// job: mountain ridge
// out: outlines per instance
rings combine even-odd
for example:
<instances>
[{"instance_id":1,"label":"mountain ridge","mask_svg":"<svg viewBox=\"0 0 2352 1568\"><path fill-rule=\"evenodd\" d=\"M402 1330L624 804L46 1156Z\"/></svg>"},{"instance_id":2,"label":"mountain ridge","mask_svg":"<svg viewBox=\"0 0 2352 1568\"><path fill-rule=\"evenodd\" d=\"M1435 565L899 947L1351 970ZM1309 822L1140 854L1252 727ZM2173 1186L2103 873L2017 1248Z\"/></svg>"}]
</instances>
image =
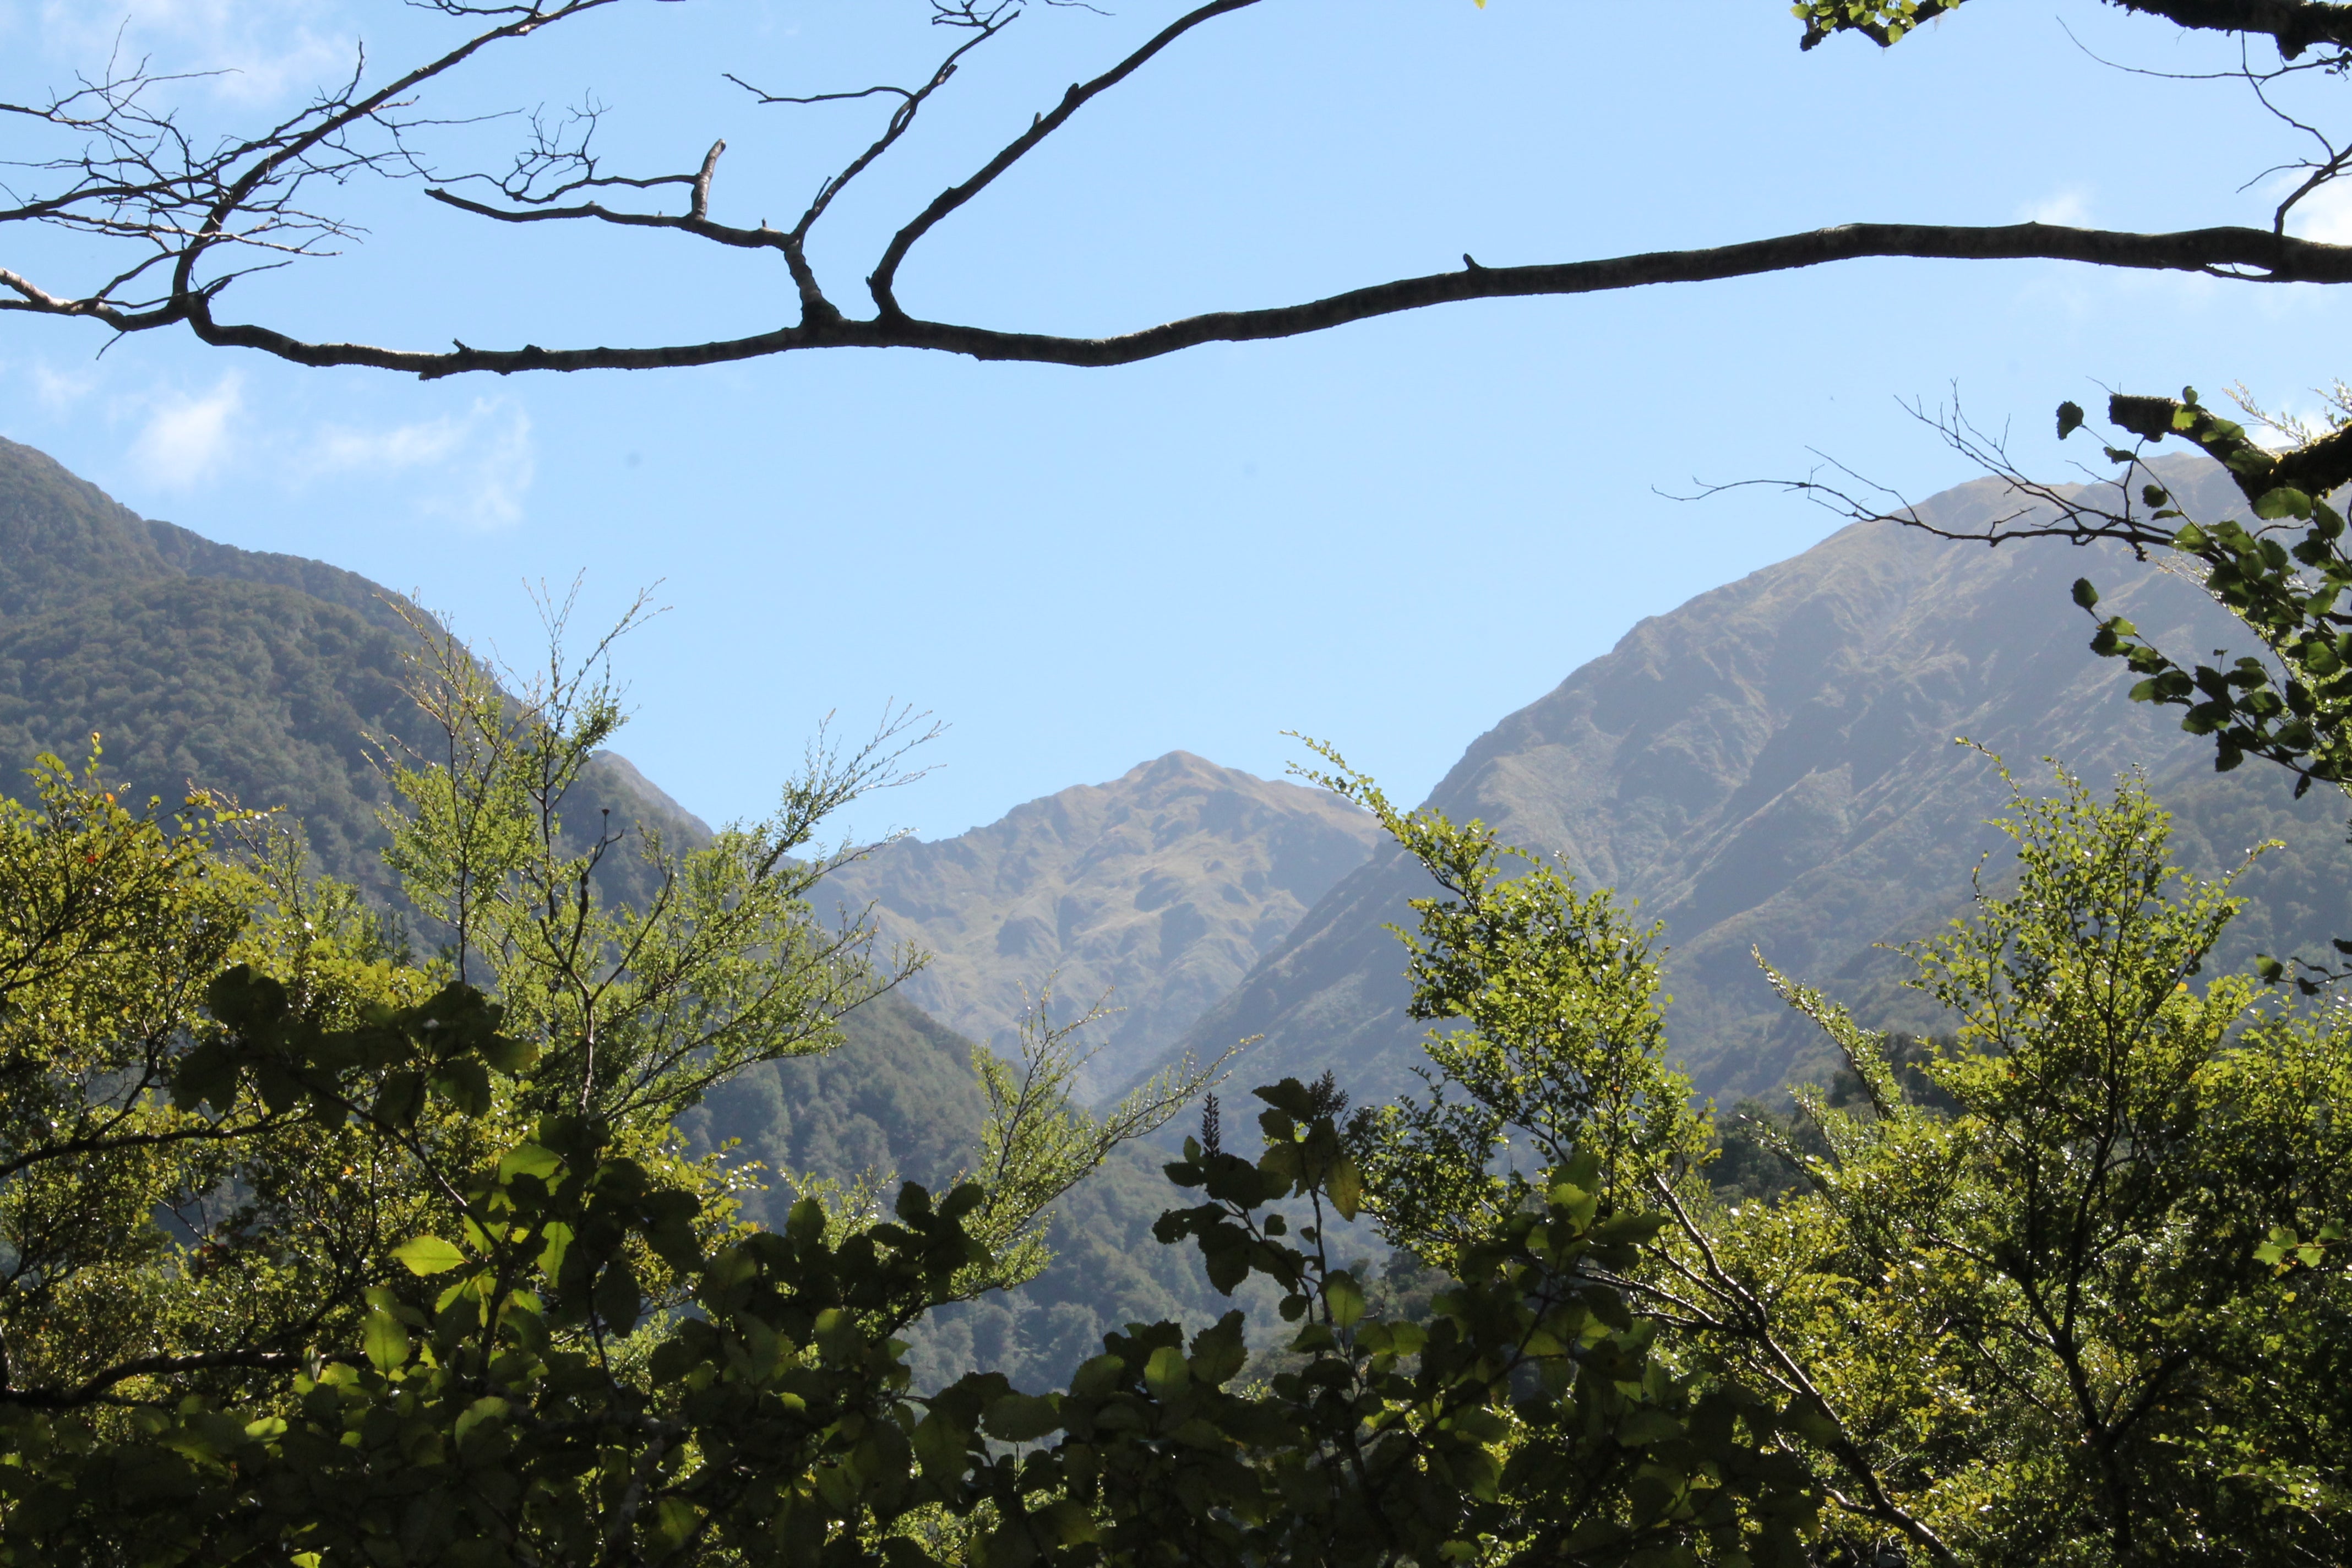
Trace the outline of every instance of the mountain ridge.
<instances>
[{"instance_id":1,"label":"mountain ridge","mask_svg":"<svg viewBox=\"0 0 2352 1568\"><path fill-rule=\"evenodd\" d=\"M79 767L97 735L109 776L137 795L176 802L192 787L217 789L254 808L285 807L302 826L320 868L390 905L400 898L379 858L387 837L377 816L391 801L373 752L379 743L420 745L427 737L404 687L418 626L436 624L402 595L326 563L220 544L170 523L143 519L37 449L0 437L0 793L25 799L29 786L21 770L44 751ZM593 761L574 802L584 821L609 806L616 819L706 837L709 830L614 752ZM635 891L642 874L626 852L609 862L616 889Z\"/></svg>"},{"instance_id":2,"label":"mountain ridge","mask_svg":"<svg viewBox=\"0 0 2352 1568\"><path fill-rule=\"evenodd\" d=\"M404 598L324 563L244 552L136 515L35 449L0 439L0 793L29 794L22 769L44 750L79 765L97 731L110 785L175 802L189 786L220 788L255 807L282 806L304 829L315 865L395 910L402 900L380 860L388 794L373 761L373 740L419 742L426 737L403 687L404 656L417 645ZM694 1146L767 1167L851 1181L866 1169L938 1184L959 1171L985 1114L971 1057L976 1047L896 993L885 993L843 1016L840 1049L759 1066L726 1083L680 1121ZM1156 1247L1149 1235L1171 1192L1142 1150L1126 1149L1057 1208L1050 1232L1060 1257L1029 1289L944 1312L915 1337L913 1362L929 1386L983 1362L1032 1384L1053 1384L1099 1347L1100 1333L1137 1317L1210 1320L1221 1306L1189 1250ZM625 836L650 823L674 849L707 843L711 830L616 752L599 753L568 805L569 819L596 823L604 807ZM642 897L647 870L626 842L598 874L606 897ZM749 1217L780 1220L792 1191L781 1176L744 1194Z\"/></svg>"},{"instance_id":3,"label":"mountain ridge","mask_svg":"<svg viewBox=\"0 0 2352 1568\"><path fill-rule=\"evenodd\" d=\"M1029 1003L1052 984L1062 1019L1107 994L1116 1011L1090 1032L1101 1051L1086 1077L1088 1089L1104 1089L1172 1046L1328 889L1369 855L1379 831L1369 816L1326 792L1260 778L1179 750L1149 761L1102 784L1077 785L1014 806L997 821L941 840L899 839L841 871L831 892L847 907L868 906L887 939L919 942L933 958L907 985L909 998L951 1028L1005 1048Z\"/></svg>"},{"instance_id":4,"label":"mountain ridge","mask_svg":"<svg viewBox=\"0 0 2352 1568\"><path fill-rule=\"evenodd\" d=\"M1819 1033L1797 1026L1756 970L1750 948L1801 980L1866 994L1876 1022L1914 1026L1931 1020L1894 984L1898 965L1874 943L1917 936L1959 910L2004 792L1990 763L1951 744L1963 733L2010 757L2019 779L2039 789L2038 755L2058 754L2095 784L2136 763L2179 809L2182 849L2209 870L2231 858L2230 840L2256 829L2294 841L2246 879L2255 900L2238 942L2317 947L2352 924L2339 804L2288 801L2290 781L2251 771L2216 782L2207 749L2177 731L2177 716L2125 700L2122 668L2092 656L2067 584L2087 570L2107 595L2102 606L2181 647L2249 639L2196 585L2115 551L2028 544L1971 551L1891 523L1851 525L1809 551L1637 624L1616 646L1475 740L1428 798L1456 819L1476 816L1593 884L1613 887L1666 926L1669 1033L1702 1093L1752 1094L1828 1067ZM1178 1047L1200 1053L1248 1036L1263 1037L1242 1069L1253 1079L1332 1070L1360 1098L1410 1089L1423 1030L1405 1016L1404 953L1382 923L1412 920L1404 900L1429 891L1424 876L1387 846L1339 883ZM2001 486L1980 480L1921 504L1938 525L1959 530L2011 506ZM2217 469L2200 462L2164 470L2198 515L2223 515L2237 498Z\"/></svg>"}]
</instances>

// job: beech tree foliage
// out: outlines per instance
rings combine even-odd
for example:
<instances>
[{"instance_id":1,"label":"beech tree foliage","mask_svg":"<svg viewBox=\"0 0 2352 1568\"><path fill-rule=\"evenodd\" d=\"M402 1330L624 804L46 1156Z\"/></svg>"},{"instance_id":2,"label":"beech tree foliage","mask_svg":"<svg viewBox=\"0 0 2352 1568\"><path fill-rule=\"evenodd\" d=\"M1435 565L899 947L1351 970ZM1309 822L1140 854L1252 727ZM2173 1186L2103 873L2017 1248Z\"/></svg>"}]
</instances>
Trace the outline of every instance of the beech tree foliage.
<instances>
[{"instance_id":1,"label":"beech tree foliage","mask_svg":"<svg viewBox=\"0 0 2352 1568\"><path fill-rule=\"evenodd\" d=\"M35 805L0 804L0 1562L26 1564L677 1564L1390 1563L1536 1554L1549 1562L1802 1562L1820 1497L1785 1443L1778 1405L1679 1373L1622 1287L1656 1228L1620 1191L1648 1132L1605 1099L1560 1102L1546 1174L1452 1221L1451 1289L1411 1319L1383 1319L1327 1231L1362 1212L1370 1191L1330 1083L1263 1088L1257 1158L1222 1148L1213 1110L1176 1163L1160 1241L1197 1247L1217 1289L1270 1288L1284 1369L1249 1380L1245 1322L1129 1324L1061 1391L1024 1392L987 1368L918 1391L901 1335L931 1310L1032 1277L1045 1260L1039 1217L1119 1144L1164 1122L1215 1070L1174 1069L1101 1114L1074 1104L1063 1037L1040 1026L1017 1064L976 1061L992 1111L968 1176L936 1193L908 1184L879 1214L856 1190L811 1179L775 1232L744 1223L737 1199L753 1173L688 1147L675 1119L729 1072L838 1045L838 1019L918 961L876 962L864 928L819 926L806 895L856 845L825 849L816 836L837 807L898 777L900 724L854 752L819 746L774 816L693 849L564 819L572 784L621 720L599 644L569 661L555 606L547 669L499 684L460 643L421 623L412 687L436 740L388 750L390 849L431 955L346 889L307 876L300 842L268 816L197 797L178 813L119 801L96 751L81 774L40 759ZM633 900L608 899L608 856L641 861Z\"/></svg>"},{"instance_id":2,"label":"beech tree foliage","mask_svg":"<svg viewBox=\"0 0 2352 1568\"><path fill-rule=\"evenodd\" d=\"M741 1170L688 1149L673 1120L720 1065L827 1047L834 1011L877 981L853 933L824 934L788 889L807 866L793 803L836 798L863 764L820 763L781 818L686 856L645 842L662 894L643 910L608 909L545 781L612 716L602 684L567 675L499 700L446 646L421 661L419 693L452 723L450 760L394 764L408 803L394 854L448 940L419 962L348 891L311 880L266 820L201 800L170 816L44 759L37 803L0 817L0 1562L27 1564L809 1564L818 1568L1307 1564L2325 1563L2352 1552L2347 1281L2337 1264L2352 1025L2259 973L2208 973L2235 897L2169 865L2163 815L2128 778L2107 803L2072 779L2010 806L2020 877L1911 954L1958 1032L1898 1073L1886 1041L1795 980L1773 977L1844 1055L1861 1099L1801 1096L1807 1141L1762 1130L1796 1177L1777 1201L1725 1204L1710 1184L1714 1121L1671 1067L1652 933L1612 898L1433 810L1402 814L1332 751L1318 779L1367 805L1436 883L1406 940L1413 1012L1433 1023L1427 1097L1353 1113L1332 1080L1261 1087L1255 1156L1227 1148L1217 1107L1182 1146L1158 1240L1195 1249L1216 1289L1255 1285L1271 1314L1126 1326L1058 1390L1024 1390L980 1367L935 1390L913 1386L903 1333L929 1312L1027 1273L1041 1206L1201 1087L1166 1081L1100 1123L1055 1093L1055 1063L992 1074L997 1115L969 1180L898 1189L887 1215L804 1194L773 1232L740 1220ZM1439 1289L1390 1311L1333 1232L1354 1220L1437 1267ZM457 888L478 964L458 979Z\"/></svg>"},{"instance_id":3,"label":"beech tree foliage","mask_svg":"<svg viewBox=\"0 0 2352 1568\"><path fill-rule=\"evenodd\" d=\"M1752 1128L1797 1180L1778 1201L1724 1203L1706 1182L1712 1118L1668 1068L1652 940L1609 897L1431 809L1404 815L1328 749L1325 782L1365 803L1439 884L1408 932L1415 1016L1432 1020L1428 1099L1360 1114L1346 1132L1366 1172L1364 1205L1386 1238L1451 1268L1474 1263L1476 1226L1539 1206L1541 1189L1505 1161L1549 1166L1564 1149L1617 1230L1649 1244L1585 1266L1654 1325L1655 1354L1696 1392L1738 1397L1772 1414L1761 1452L1801 1466L1824 1512L1808 1544L1817 1562L1998 1564L2324 1564L2352 1554L2345 1380L2352 1294L2333 1259L2352 1142L2337 1110L2352 1091L2352 1026L2340 1005L2294 1005L2262 971L2211 973L2213 949L2240 906L2228 877L2202 881L2170 863L2166 816L2129 776L2104 801L2062 770L2047 799L2016 788L2000 824L2018 851L2015 880L1986 879L1968 916L1909 949L1914 980L1957 1026L1901 1073L1889 1041L1801 982L1767 971L1790 1005L1824 1030L1862 1090L1850 1110L1801 1089L1801 1129Z\"/></svg>"},{"instance_id":4,"label":"beech tree foliage","mask_svg":"<svg viewBox=\"0 0 2352 1568\"><path fill-rule=\"evenodd\" d=\"M817 274L808 240L844 191L923 127L922 111L1030 13L1026 0L925 0L949 40L922 69L897 83L751 83L712 62L711 83L783 114L819 101L872 100L872 141L824 180L782 227L746 216L775 208L772 194L730 184L721 140L687 167L612 167L594 146L595 112L558 122L536 116L507 167L443 167L433 152L447 94L479 61L524 50L625 0L414 0L449 28L436 48L387 66L367 59L290 113L231 126L196 125L176 94L177 79L127 61L100 66L69 92L0 107L17 177L0 208L0 225L62 229L79 242L41 266L0 254L0 310L85 319L115 334L184 328L206 343L259 351L306 365L364 365L421 375L698 365L835 347L900 347L1085 367L1129 363L1211 342L1286 338L1386 314L1475 299L1579 294L1754 275L1870 257L2071 260L2098 266L2195 271L2248 280L2337 282L2352 279L2352 248L2287 235L2292 207L2342 174L2349 144L2298 120L2317 145L2269 227L2219 226L2153 234L2034 223L1993 226L1862 221L1685 250L1492 265L1368 283L1322 300L1221 310L1092 338L936 320L901 298L900 273L912 250L1052 137L1083 134L1087 108L1174 51L1216 48L1220 21L1276 0L1212 0L1174 14L1139 44L971 154L970 173L906 216L852 289ZM360 342L236 316L236 280L258 269L319 258L361 237L337 193L351 181L376 177L415 181L425 197L490 225L584 225L678 237L774 258L797 318L780 326L764 318L773 289L742 301L757 327L705 341L646 342L625 313L599 325L595 344L408 346ZM2232 37L2278 62L2245 70L2259 91L2292 76L2341 74L2352 39L2352 7L2322 0L2112 0L2155 24ZM1791 41L1899 44L1961 0L1802 0Z\"/></svg>"}]
</instances>

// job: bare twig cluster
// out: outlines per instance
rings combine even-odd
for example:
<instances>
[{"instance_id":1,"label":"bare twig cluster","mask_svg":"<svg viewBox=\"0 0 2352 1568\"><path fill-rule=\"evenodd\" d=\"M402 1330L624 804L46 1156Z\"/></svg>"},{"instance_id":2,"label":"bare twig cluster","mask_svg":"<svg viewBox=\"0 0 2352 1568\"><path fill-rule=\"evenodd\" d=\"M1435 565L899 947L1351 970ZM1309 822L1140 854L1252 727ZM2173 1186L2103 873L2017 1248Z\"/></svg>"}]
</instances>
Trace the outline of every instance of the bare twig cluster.
<instances>
[{"instance_id":1,"label":"bare twig cluster","mask_svg":"<svg viewBox=\"0 0 2352 1568\"><path fill-rule=\"evenodd\" d=\"M1320 299L1261 309L1211 311L1102 338L1040 333L923 319L901 304L898 278L913 248L1097 100L1196 32L1265 0L1206 0L1181 13L1091 79L1075 83L963 179L940 191L890 235L863 280L871 310L858 314L831 293L810 259L810 236L845 190L897 147L971 56L1018 22L1033 0L924 0L953 41L926 76L907 83L788 92L726 75L758 105L785 108L882 100L890 109L875 137L821 181L788 226L722 219L719 178L726 142L714 139L694 165L644 174L612 167L595 142L607 109L592 96L566 111L521 113L522 142L503 170L437 170L419 148L421 130L471 122L431 116L425 99L469 61L614 5L617 0L414 0L465 29L454 47L373 86L362 54L347 76L272 124L215 139L194 132L170 100L187 78L119 58L70 90L38 102L0 103L0 121L48 139L47 151L7 163L31 189L0 189L0 225L49 225L102 242L110 275L77 292L0 266L0 310L93 319L119 334L184 326L207 344L248 348L307 365L364 365L434 378L464 373L692 366L827 347L912 347L998 360L1095 366L1134 363L1209 342L1285 338L1426 306L1469 300L1586 293L1760 274L1873 257L2069 260L2100 266L2200 272L2250 281L2352 282L2352 247L2288 236L2288 214L2352 166L2352 141L2326 131L2281 96L2290 79L2340 77L2352 60L2352 5L2269 0L2122 0L2127 7L2179 25L2275 42L2280 66L2236 72L2313 151L2282 168L2298 175L2267 227L2220 226L2151 234L2053 225L1853 224L1707 247L1522 266L1478 266L1382 282ZM336 250L359 234L324 198L362 175L421 180L433 201L497 224L590 224L667 232L778 258L799 302L796 321L735 336L624 346L404 348L310 337L221 315L224 295L243 276ZM1808 43L1847 29L1891 42L1958 0L1890 7L1879 0L1819 0L1809 8Z\"/></svg>"}]
</instances>

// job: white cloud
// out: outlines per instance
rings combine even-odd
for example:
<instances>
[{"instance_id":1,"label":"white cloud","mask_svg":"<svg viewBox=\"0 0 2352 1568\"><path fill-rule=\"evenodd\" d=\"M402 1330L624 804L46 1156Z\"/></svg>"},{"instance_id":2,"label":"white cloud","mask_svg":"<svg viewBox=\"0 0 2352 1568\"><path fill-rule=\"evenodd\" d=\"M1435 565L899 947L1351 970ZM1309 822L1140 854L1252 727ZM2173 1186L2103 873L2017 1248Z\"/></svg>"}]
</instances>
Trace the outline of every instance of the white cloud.
<instances>
[{"instance_id":1,"label":"white cloud","mask_svg":"<svg viewBox=\"0 0 2352 1568\"><path fill-rule=\"evenodd\" d=\"M324 427L314 439L300 468L306 474L425 472L420 508L429 515L451 517L486 528L509 525L521 519L525 497L535 479L535 445L528 411L496 399L478 399L466 413L375 429L339 426Z\"/></svg>"},{"instance_id":2,"label":"white cloud","mask_svg":"<svg viewBox=\"0 0 2352 1568\"><path fill-rule=\"evenodd\" d=\"M521 519L523 499L535 479L535 449L529 414L517 407L482 447L459 512L481 526L504 526Z\"/></svg>"},{"instance_id":3,"label":"white cloud","mask_svg":"<svg viewBox=\"0 0 2352 1568\"><path fill-rule=\"evenodd\" d=\"M95 370L87 369L72 373L59 372L45 363L35 362L29 371L36 395L45 411L53 415L63 413L95 389L99 379Z\"/></svg>"},{"instance_id":4,"label":"white cloud","mask_svg":"<svg viewBox=\"0 0 2352 1568\"><path fill-rule=\"evenodd\" d=\"M169 395L160 399L132 447L131 455L151 482L166 489L187 489L205 481L222 466L236 439L238 417L244 409L240 377L231 372L203 395Z\"/></svg>"},{"instance_id":5,"label":"white cloud","mask_svg":"<svg viewBox=\"0 0 2352 1568\"><path fill-rule=\"evenodd\" d=\"M2079 188L2069 188L2021 207L2016 214L2019 221L2069 226L2084 226L2089 216L2087 193Z\"/></svg>"},{"instance_id":6,"label":"white cloud","mask_svg":"<svg viewBox=\"0 0 2352 1568\"><path fill-rule=\"evenodd\" d=\"M2352 244L2352 191L2340 182L2324 185L2299 202L2290 214L2287 232L2297 237L2328 244Z\"/></svg>"},{"instance_id":7,"label":"white cloud","mask_svg":"<svg viewBox=\"0 0 2352 1568\"><path fill-rule=\"evenodd\" d=\"M94 72L117 50L126 64L147 57L158 71L214 72L201 85L216 98L264 102L348 73L355 58L354 46L331 0L41 0L34 33L52 60ZM8 7L13 14L33 9L26 5Z\"/></svg>"},{"instance_id":8,"label":"white cloud","mask_svg":"<svg viewBox=\"0 0 2352 1568\"><path fill-rule=\"evenodd\" d=\"M466 441L469 431L463 422L446 416L438 419L375 431L331 426L320 432L314 454L313 468L321 470L364 469L404 469L444 459Z\"/></svg>"}]
</instances>

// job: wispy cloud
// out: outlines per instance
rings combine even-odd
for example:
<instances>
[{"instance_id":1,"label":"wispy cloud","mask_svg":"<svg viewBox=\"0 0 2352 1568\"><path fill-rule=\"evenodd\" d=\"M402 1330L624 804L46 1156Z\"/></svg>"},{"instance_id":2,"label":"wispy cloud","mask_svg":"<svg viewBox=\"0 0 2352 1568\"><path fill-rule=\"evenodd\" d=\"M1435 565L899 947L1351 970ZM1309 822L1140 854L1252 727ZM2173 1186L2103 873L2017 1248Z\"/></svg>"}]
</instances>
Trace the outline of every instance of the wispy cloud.
<instances>
[{"instance_id":1,"label":"wispy cloud","mask_svg":"<svg viewBox=\"0 0 2352 1568\"><path fill-rule=\"evenodd\" d=\"M2016 212L2017 220L2058 226L2082 226L2089 220L2088 194L2080 188L2068 188L2021 207Z\"/></svg>"},{"instance_id":2,"label":"wispy cloud","mask_svg":"<svg viewBox=\"0 0 2352 1568\"><path fill-rule=\"evenodd\" d=\"M2294 236L2324 243L2339 245L2352 243L2352 191L2340 182L2324 185L2299 202L2289 216L2288 231Z\"/></svg>"},{"instance_id":3,"label":"wispy cloud","mask_svg":"<svg viewBox=\"0 0 2352 1568\"><path fill-rule=\"evenodd\" d=\"M481 526L504 526L517 521L522 517L524 498L535 479L535 448L528 413L516 407L487 442L470 478L461 513Z\"/></svg>"},{"instance_id":4,"label":"wispy cloud","mask_svg":"<svg viewBox=\"0 0 2352 1568\"><path fill-rule=\"evenodd\" d=\"M443 460L467 441L469 432L467 423L447 416L437 419L375 430L331 426L320 432L314 449L312 467L320 471L356 469L398 470Z\"/></svg>"},{"instance_id":5,"label":"wispy cloud","mask_svg":"<svg viewBox=\"0 0 2352 1568\"><path fill-rule=\"evenodd\" d=\"M450 517L485 528L507 526L521 519L526 497L535 479L536 451L531 422L526 409L497 399L478 399L467 412L375 428L343 426L324 426L311 442L300 468L309 475L426 471L419 509L430 515Z\"/></svg>"},{"instance_id":6,"label":"wispy cloud","mask_svg":"<svg viewBox=\"0 0 2352 1568\"><path fill-rule=\"evenodd\" d=\"M163 489L186 490L212 478L228 458L238 437L243 401L241 379L232 372L202 395L169 394L156 400L152 411L132 445L131 457L151 482Z\"/></svg>"},{"instance_id":7,"label":"wispy cloud","mask_svg":"<svg viewBox=\"0 0 2352 1568\"><path fill-rule=\"evenodd\" d=\"M45 412L53 415L62 414L83 399L98 386L99 377L95 371L88 368L74 372L61 372L47 363L36 362L27 368L36 396Z\"/></svg>"},{"instance_id":8,"label":"wispy cloud","mask_svg":"<svg viewBox=\"0 0 2352 1568\"><path fill-rule=\"evenodd\" d=\"M50 60L94 72L117 50L127 61L150 57L154 68L169 72L206 72L201 89L233 101L269 101L349 72L355 58L355 42L332 0L30 0L5 6L5 21L32 24L7 30L32 36Z\"/></svg>"}]
</instances>

